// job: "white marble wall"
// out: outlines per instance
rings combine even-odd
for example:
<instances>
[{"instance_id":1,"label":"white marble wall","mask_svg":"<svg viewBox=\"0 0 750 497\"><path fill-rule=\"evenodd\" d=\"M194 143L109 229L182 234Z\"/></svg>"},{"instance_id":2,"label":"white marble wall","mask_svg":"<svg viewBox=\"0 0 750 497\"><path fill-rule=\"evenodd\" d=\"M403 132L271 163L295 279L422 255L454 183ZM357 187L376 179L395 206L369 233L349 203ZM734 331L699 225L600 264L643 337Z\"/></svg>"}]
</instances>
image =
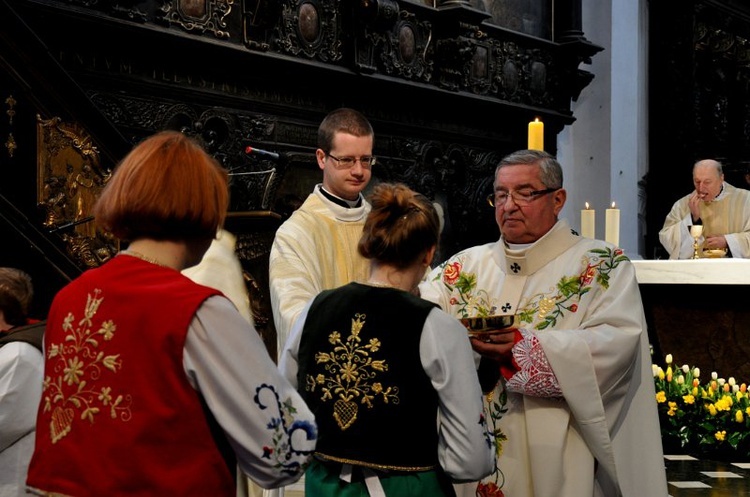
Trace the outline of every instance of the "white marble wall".
<instances>
[{"instance_id":1,"label":"white marble wall","mask_svg":"<svg viewBox=\"0 0 750 497\"><path fill-rule=\"evenodd\" d=\"M558 137L558 158L563 166L568 201L562 213L575 229L580 229L580 211L587 201L596 209L596 236L603 240L605 210L613 200L621 210L620 245L631 259L649 258L653 255L644 253L645 224L639 215L644 200L639 198L638 183L648 170L647 140L647 51L648 47L647 0L583 0L583 30L587 39L605 49L593 57L591 65L582 64L581 68L593 73L595 77L572 106L576 122L566 127Z\"/></svg>"}]
</instances>

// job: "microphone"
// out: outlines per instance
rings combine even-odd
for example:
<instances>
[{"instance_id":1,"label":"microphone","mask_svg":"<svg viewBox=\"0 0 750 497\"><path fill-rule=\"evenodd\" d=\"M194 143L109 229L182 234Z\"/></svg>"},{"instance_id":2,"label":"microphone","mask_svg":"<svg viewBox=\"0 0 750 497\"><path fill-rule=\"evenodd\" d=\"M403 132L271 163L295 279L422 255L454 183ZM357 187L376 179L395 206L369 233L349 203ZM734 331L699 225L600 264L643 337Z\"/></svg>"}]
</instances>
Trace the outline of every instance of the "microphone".
<instances>
[{"instance_id":1,"label":"microphone","mask_svg":"<svg viewBox=\"0 0 750 497\"><path fill-rule=\"evenodd\" d=\"M279 160L280 156L278 153L256 148L251 146L247 146L244 151L246 155L256 155L261 157L265 157L275 161Z\"/></svg>"},{"instance_id":2,"label":"microphone","mask_svg":"<svg viewBox=\"0 0 750 497\"><path fill-rule=\"evenodd\" d=\"M83 224L87 223L94 220L94 216L88 216L77 221L70 222L56 227L47 232L51 234L60 231Z\"/></svg>"}]
</instances>

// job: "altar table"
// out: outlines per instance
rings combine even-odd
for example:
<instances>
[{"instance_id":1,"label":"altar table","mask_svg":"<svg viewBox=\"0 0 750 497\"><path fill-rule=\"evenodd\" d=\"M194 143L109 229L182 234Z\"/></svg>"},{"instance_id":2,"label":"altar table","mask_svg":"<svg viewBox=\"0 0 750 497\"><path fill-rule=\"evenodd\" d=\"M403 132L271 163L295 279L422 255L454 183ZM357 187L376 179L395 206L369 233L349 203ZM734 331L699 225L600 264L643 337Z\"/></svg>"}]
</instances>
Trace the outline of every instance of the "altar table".
<instances>
[{"instance_id":1,"label":"altar table","mask_svg":"<svg viewBox=\"0 0 750 497\"><path fill-rule=\"evenodd\" d=\"M739 382L750 383L750 259L721 258L717 259L674 260L633 260L649 329L649 338L654 350L653 362L663 365L665 354L672 354L678 367L684 364L700 367L702 380L706 380L714 370L720 377L727 379L732 376Z\"/></svg>"}]
</instances>

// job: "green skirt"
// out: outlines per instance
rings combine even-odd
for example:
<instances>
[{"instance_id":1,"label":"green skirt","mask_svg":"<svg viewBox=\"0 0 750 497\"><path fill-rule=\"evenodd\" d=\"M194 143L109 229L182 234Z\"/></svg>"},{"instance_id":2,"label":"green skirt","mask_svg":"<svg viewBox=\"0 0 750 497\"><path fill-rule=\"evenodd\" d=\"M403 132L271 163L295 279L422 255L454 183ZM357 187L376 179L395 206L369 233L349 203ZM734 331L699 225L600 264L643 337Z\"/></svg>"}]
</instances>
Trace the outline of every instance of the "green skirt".
<instances>
[{"instance_id":1,"label":"green skirt","mask_svg":"<svg viewBox=\"0 0 750 497\"><path fill-rule=\"evenodd\" d=\"M378 472L381 484L387 497L455 497L455 492L450 480L441 469L432 471L387 473ZM305 496L310 497L368 497L369 493L361 473L355 467L351 483L340 480L341 465L324 463L314 458L305 475Z\"/></svg>"}]
</instances>

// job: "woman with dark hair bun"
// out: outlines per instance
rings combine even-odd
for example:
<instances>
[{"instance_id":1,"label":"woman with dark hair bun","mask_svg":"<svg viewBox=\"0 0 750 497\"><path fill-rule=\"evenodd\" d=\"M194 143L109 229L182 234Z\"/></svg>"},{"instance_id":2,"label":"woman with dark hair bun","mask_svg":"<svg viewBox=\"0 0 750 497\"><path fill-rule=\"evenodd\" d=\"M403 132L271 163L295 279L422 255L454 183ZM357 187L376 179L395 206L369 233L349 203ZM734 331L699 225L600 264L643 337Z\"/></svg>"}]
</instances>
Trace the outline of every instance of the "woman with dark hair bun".
<instances>
[{"instance_id":1,"label":"woman with dark hair bun","mask_svg":"<svg viewBox=\"0 0 750 497\"><path fill-rule=\"evenodd\" d=\"M482 408L482 395L467 333L460 323L433 304L415 295L415 290L433 260L440 229L438 214L430 200L402 184L377 184L369 199L372 205L357 249L371 263L371 276L366 282L355 282L320 294L308 304L296 323L280 359L280 369L297 388L317 418L319 437L313 461L305 474L305 495L346 496L395 496L426 497L455 496L452 481L474 480L492 472L495 456L489 443Z\"/></svg>"}]
</instances>

